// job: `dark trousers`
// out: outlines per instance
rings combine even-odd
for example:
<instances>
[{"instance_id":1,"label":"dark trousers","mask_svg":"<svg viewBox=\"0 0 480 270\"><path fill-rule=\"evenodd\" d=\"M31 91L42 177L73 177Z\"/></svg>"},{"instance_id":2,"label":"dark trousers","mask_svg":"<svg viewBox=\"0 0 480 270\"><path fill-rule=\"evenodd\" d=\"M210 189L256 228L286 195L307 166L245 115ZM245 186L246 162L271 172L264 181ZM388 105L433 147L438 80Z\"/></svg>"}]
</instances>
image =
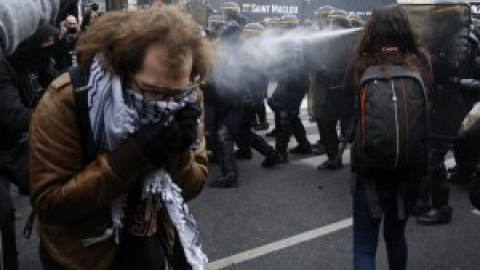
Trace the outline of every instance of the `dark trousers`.
<instances>
[{"instance_id":1,"label":"dark trousers","mask_svg":"<svg viewBox=\"0 0 480 270\"><path fill-rule=\"evenodd\" d=\"M451 140L437 138L433 138L430 142L429 149L430 154L429 162L429 166L430 176L426 185L427 197L431 197L432 207L438 209L448 206L449 200L449 189L447 177L447 171L445 165L445 157L450 148L451 144Z\"/></svg>"},{"instance_id":2,"label":"dark trousers","mask_svg":"<svg viewBox=\"0 0 480 270\"><path fill-rule=\"evenodd\" d=\"M18 270L18 254L16 242L15 217L15 212L12 198L10 194L10 190L9 187L10 183L7 179L0 175L0 227L2 238L2 242L1 242L3 254L3 270ZM1 270L1 264L0 267Z\"/></svg>"},{"instance_id":3,"label":"dark trousers","mask_svg":"<svg viewBox=\"0 0 480 270\"><path fill-rule=\"evenodd\" d=\"M266 142L264 138L252 131L251 126L251 120L255 118L256 111L252 110L253 111L245 110L242 115L242 122L239 128L238 134L235 136L235 140L240 151L248 151L252 148L264 156L273 155L274 149Z\"/></svg>"},{"instance_id":4,"label":"dark trousers","mask_svg":"<svg viewBox=\"0 0 480 270\"><path fill-rule=\"evenodd\" d=\"M206 105L204 109L205 115L205 129L207 133L213 136L217 133L218 129L223 126L227 127L229 132L232 136L236 136L240 131L244 122L244 117L241 110L237 108L233 108L230 110L219 113L216 107L211 105Z\"/></svg>"},{"instance_id":5,"label":"dark trousers","mask_svg":"<svg viewBox=\"0 0 480 270\"><path fill-rule=\"evenodd\" d=\"M318 119L316 121L322 143L324 144L326 153L329 160L334 160L338 153L339 144L339 140L337 131L337 127L338 119Z\"/></svg>"},{"instance_id":6,"label":"dark trousers","mask_svg":"<svg viewBox=\"0 0 480 270\"><path fill-rule=\"evenodd\" d=\"M465 179L470 179L476 173L477 169L477 165L479 160L479 156L480 152L478 143L474 142L470 142L463 139L456 139L453 143L453 151L455 159L456 167L456 173L458 177Z\"/></svg>"},{"instance_id":7,"label":"dark trousers","mask_svg":"<svg viewBox=\"0 0 480 270\"><path fill-rule=\"evenodd\" d=\"M258 118L258 123L262 124L267 123L267 114L266 109L263 98L262 100L258 100L255 105L256 118Z\"/></svg>"},{"instance_id":8,"label":"dark trousers","mask_svg":"<svg viewBox=\"0 0 480 270\"><path fill-rule=\"evenodd\" d=\"M354 192L353 205L353 216L354 266L354 270L376 270L376 252L378 244L378 237L380 229L380 225L383 217L384 228L383 234L386 244L388 261L390 270L405 270L407 261L408 253L407 245L405 235L405 227L407 222L408 212L406 219L399 219L397 203L397 189L394 185L383 190L383 195L379 202L383 212L382 218L374 218L372 214L367 196L366 188L358 184Z\"/></svg>"},{"instance_id":9,"label":"dark trousers","mask_svg":"<svg viewBox=\"0 0 480 270\"><path fill-rule=\"evenodd\" d=\"M281 132L282 136L288 137L288 139L293 135L299 144L310 144L308 140L306 135L306 131L300 118L298 111L292 111L281 109L276 111L275 112L275 126L277 130Z\"/></svg>"}]
</instances>

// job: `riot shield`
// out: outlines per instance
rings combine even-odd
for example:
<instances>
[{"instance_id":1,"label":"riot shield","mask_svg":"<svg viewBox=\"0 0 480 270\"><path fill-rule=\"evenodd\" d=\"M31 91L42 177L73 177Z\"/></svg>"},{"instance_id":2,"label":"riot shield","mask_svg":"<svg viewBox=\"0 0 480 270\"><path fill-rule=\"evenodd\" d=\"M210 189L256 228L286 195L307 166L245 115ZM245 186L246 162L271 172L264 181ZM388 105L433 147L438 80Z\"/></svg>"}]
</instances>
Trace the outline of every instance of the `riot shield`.
<instances>
[{"instance_id":1,"label":"riot shield","mask_svg":"<svg viewBox=\"0 0 480 270\"><path fill-rule=\"evenodd\" d=\"M324 71L328 71L333 73L344 72L352 56L357 38L361 31L360 27L355 29L327 30L310 34L308 38L304 39L304 55L309 71L313 72Z\"/></svg>"},{"instance_id":2,"label":"riot shield","mask_svg":"<svg viewBox=\"0 0 480 270\"><path fill-rule=\"evenodd\" d=\"M473 69L472 45L469 39L471 28L471 14L470 5L463 3L437 3L433 4L408 4L402 5L408 14L412 26L417 32L420 42L428 51L431 56L433 75L433 86L431 94L431 102L433 106L432 119L432 132L435 137L454 138L457 134L461 122L470 108L461 91L459 81L463 78L471 78Z\"/></svg>"},{"instance_id":3,"label":"riot shield","mask_svg":"<svg viewBox=\"0 0 480 270\"><path fill-rule=\"evenodd\" d=\"M429 53L433 58L433 68L436 84L457 83L460 78L468 78L471 76L470 71L470 50L468 42L468 36L470 31L471 19L470 5L463 3L439 3L435 4L415 4L401 5L406 11L413 28L416 30L421 44L426 47Z\"/></svg>"},{"instance_id":4,"label":"riot shield","mask_svg":"<svg viewBox=\"0 0 480 270\"><path fill-rule=\"evenodd\" d=\"M317 118L344 118L351 112L350 107L351 101L348 95L342 87L344 81L346 70L352 58L357 38L361 32L359 27L358 29L348 29L329 31L320 31L316 34L312 34L309 39L304 40L304 55L307 65L309 76L309 80L308 101L310 106L309 111L312 117ZM328 97L326 87L330 87Z\"/></svg>"}]
</instances>

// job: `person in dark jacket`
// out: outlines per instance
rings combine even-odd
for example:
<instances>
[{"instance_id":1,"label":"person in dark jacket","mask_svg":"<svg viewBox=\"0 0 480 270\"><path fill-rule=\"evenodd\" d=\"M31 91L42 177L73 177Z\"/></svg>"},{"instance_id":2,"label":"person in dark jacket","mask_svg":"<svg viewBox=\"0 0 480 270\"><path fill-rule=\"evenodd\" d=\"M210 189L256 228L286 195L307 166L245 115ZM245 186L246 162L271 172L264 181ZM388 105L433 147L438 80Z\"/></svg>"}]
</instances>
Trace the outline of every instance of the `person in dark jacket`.
<instances>
[{"instance_id":1,"label":"person in dark jacket","mask_svg":"<svg viewBox=\"0 0 480 270\"><path fill-rule=\"evenodd\" d=\"M405 234L405 229L417 185L409 179L414 179L419 172L415 171L395 172L366 172L360 169L360 164L364 164L362 157L355 154L363 149L356 137L352 152L352 166L356 173L353 190L353 232L354 270L367 270L376 269L376 252L380 227L383 218L384 227L383 233L386 244L389 269L403 270L407 269L407 246ZM360 95L360 79L364 71L371 66L384 65L395 65L405 67L418 72L427 86L431 80L431 75L427 56L419 46L406 14L399 6L391 6L381 9L375 9L361 36L351 65L347 73L347 86L352 95ZM425 145L425 156L427 151Z\"/></svg>"},{"instance_id":2,"label":"person in dark jacket","mask_svg":"<svg viewBox=\"0 0 480 270\"><path fill-rule=\"evenodd\" d=\"M60 27L62 22L65 21L68 16L72 16L78 21L79 17L78 6L79 0L58 0L60 1L62 5L62 9L59 13L55 21L55 26Z\"/></svg>"},{"instance_id":3,"label":"person in dark jacket","mask_svg":"<svg viewBox=\"0 0 480 270\"><path fill-rule=\"evenodd\" d=\"M28 147L27 134L32 112L44 90L55 77L56 73L49 73L52 69L52 49L57 31L52 25L40 26L35 34L20 44L16 51L8 57L0 57L0 130L3 135L0 144L0 228L2 232L2 244L4 252L4 263L5 269L18 269L13 203L9 191L10 184L15 184L19 189L21 194L29 194L28 163Z\"/></svg>"},{"instance_id":4,"label":"person in dark jacket","mask_svg":"<svg viewBox=\"0 0 480 270\"><path fill-rule=\"evenodd\" d=\"M55 46L54 57L55 63L55 67L58 71L63 72L65 71L74 64L73 60L75 56L75 48L80 32L80 28L77 20L74 16L70 15L61 23L60 28L60 32Z\"/></svg>"},{"instance_id":5,"label":"person in dark jacket","mask_svg":"<svg viewBox=\"0 0 480 270\"><path fill-rule=\"evenodd\" d=\"M20 42L33 34L37 30L38 26L55 20L58 14L62 14L67 7L70 0L42 0L30 1L8 0L2 0L0 3L0 27L0 54L7 56L14 52ZM24 15L28 13L28 17Z\"/></svg>"}]
</instances>

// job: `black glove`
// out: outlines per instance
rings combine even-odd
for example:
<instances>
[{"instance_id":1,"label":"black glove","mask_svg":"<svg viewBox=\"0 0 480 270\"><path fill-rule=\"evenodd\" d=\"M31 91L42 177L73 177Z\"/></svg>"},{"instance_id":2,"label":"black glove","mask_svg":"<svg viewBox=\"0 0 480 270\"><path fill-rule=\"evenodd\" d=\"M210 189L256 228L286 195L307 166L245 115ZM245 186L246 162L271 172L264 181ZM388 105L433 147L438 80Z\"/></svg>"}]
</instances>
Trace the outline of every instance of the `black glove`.
<instances>
[{"instance_id":1,"label":"black glove","mask_svg":"<svg viewBox=\"0 0 480 270\"><path fill-rule=\"evenodd\" d=\"M179 152L181 144L181 136L179 126L176 121L172 121L166 126L159 124L151 124L141 125L137 131L133 136L135 142L152 163L159 166L164 165L167 159Z\"/></svg>"},{"instance_id":2,"label":"black glove","mask_svg":"<svg viewBox=\"0 0 480 270\"><path fill-rule=\"evenodd\" d=\"M196 141L198 137L198 120L201 114L200 108L195 104L188 104L174 115L175 121L178 125L180 136L180 151L184 151L189 149Z\"/></svg>"}]
</instances>

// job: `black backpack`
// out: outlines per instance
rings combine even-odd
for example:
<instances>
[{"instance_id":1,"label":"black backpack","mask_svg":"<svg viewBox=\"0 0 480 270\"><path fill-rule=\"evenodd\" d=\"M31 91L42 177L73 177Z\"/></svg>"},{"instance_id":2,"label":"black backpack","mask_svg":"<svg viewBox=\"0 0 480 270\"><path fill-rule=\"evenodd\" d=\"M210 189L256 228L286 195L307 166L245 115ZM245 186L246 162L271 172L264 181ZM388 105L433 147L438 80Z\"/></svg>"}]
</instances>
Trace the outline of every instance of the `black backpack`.
<instances>
[{"instance_id":1,"label":"black backpack","mask_svg":"<svg viewBox=\"0 0 480 270\"><path fill-rule=\"evenodd\" d=\"M391 173L404 173L426 169L428 158L429 116L428 100L426 90L421 77L418 72L402 66L390 65L381 65L368 68L363 74L360 81L361 88L358 96L359 110L359 116L356 130L355 143L355 169L361 173L376 173L380 172Z\"/></svg>"}]
</instances>

